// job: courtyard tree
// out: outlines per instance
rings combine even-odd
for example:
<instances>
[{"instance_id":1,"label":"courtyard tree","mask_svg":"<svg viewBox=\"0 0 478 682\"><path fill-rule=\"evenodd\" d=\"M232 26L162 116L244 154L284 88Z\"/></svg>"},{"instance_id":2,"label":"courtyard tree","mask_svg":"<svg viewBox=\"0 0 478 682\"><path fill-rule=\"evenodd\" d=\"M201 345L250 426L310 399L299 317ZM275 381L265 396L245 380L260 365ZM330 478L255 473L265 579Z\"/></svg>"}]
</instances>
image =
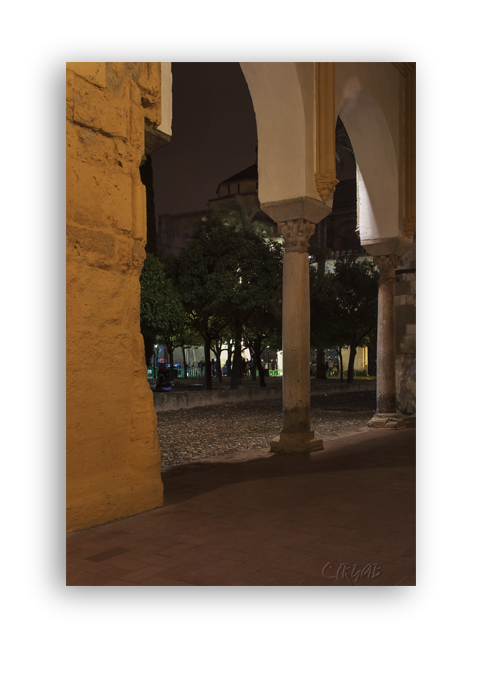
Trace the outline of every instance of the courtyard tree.
<instances>
[{"instance_id":1,"label":"courtyard tree","mask_svg":"<svg viewBox=\"0 0 478 682\"><path fill-rule=\"evenodd\" d=\"M261 208L257 195L248 200L238 195L231 199L226 199L218 203L216 207L210 213L210 219L239 231L251 232L264 238L269 239L279 239L279 234L277 225Z\"/></svg>"},{"instance_id":2,"label":"courtyard tree","mask_svg":"<svg viewBox=\"0 0 478 682\"><path fill-rule=\"evenodd\" d=\"M187 363L186 356L186 350L196 347L202 346L202 338L199 334L190 324L186 315L186 321L179 335L178 339L182 354L184 371L184 378L186 378L186 367Z\"/></svg>"},{"instance_id":3,"label":"courtyard tree","mask_svg":"<svg viewBox=\"0 0 478 682\"><path fill-rule=\"evenodd\" d=\"M153 254L147 252L140 280L141 289L140 312L140 327L144 339L146 364L148 364L153 353L154 345L158 341L162 342L167 348L171 365L174 347L180 347L181 343L180 339L186 322L186 314L181 302L180 296L171 279L166 273L163 263Z\"/></svg>"},{"instance_id":4,"label":"courtyard tree","mask_svg":"<svg viewBox=\"0 0 478 682\"><path fill-rule=\"evenodd\" d=\"M257 309L250 318L244 328L244 335L247 347L249 348L253 362L251 372L252 380L256 381L256 370L259 375L259 381L260 387L266 387L264 372L261 361L262 352L267 348L271 348L276 351L282 349L282 335L281 304L280 289L278 289L267 310Z\"/></svg>"},{"instance_id":5,"label":"courtyard tree","mask_svg":"<svg viewBox=\"0 0 478 682\"><path fill-rule=\"evenodd\" d=\"M226 312L234 339L234 354L231 381L231 388L238 388L240 382L242 366L242 342L245 328L249 325L249 330L256 329L255 337L256 349L268 333L258 332L262 320L265 330L267 317L271 312L275 301L280 295L282 280L282 247L280 243L269 240L253 232L242 229L237 231L236 235L240 238L240 247L237 252L236 277L235 285L228 291ZM256 363L260 363L260 352L254 355ZM252 324L255 317L256 323Z\"/></svg>"},{"instance_id":6,"label":"courtyard tree","mask_svg":"<svg viewBox=\"0 0 478 682\"><path fill-rule=\"evenodd\" d=\"M337 258L331 279L334 293L335 310L334 323L340 343L350 349L347 376L347 383L353 382L354 364L357 348L368 345L376 329L378 309L378 284L379 274L373 262L369 259L360 259L353 255L345 255Z\"/></svg>"},{"instance_id":7,"label":"courtyard tree","mask_svg":"<svg viewBox=\"0 0 478 682\"><path fill-rule=\"evenodd\" d=\"M212 388L211 365L210 355L212 342L220 338L229 321L225 313L225 291L231 287L234 277L231 271L236 265L232 255L235 247L231 242L231 230L218 224L205 224L193 236L190 242L182 249L176 261L174 274L183 305L188 317L188 324L201 336L204 345L205 361L205 387L207 391Z\"/></svg>"},{"instance_id":8,"label":"courtyard tree","mask_svg":"<svg viewBox=\"0 0 478 682\"><path fill-rule=\"evenodd\" d=\"M353 369L357 348L369 344L375 333L377 316L378 272L370 259L358 259L356 255L342 255L335 261L333 271L323 270L312 265L310 269L311 307L311 347L319 349L336 349L340 359L340 373L343 380L342 348L346 347L350 349L350 353L347 371L347 383L353 382Z\"/></svg>"},{"instance_id":9,"label":"courtyard tree","mask_svg":"<svg viewBox=\"0 0 478 682\"><path fill-rule=\"evenodd\" d=\"M201 335L204 341L206 370L206 388L212 388L210 365L211 343L227 336L226 327L234 340L234 355L231 388L238 388L241 371L241 344L244 325L256 310L267 308L281 281L281 246L276 243L269 243L263 238L253 232L227 225L217 218L209 217L179 254L177 266L177 282L183 304L192 325Z\"/></svg>"},{"instance_id":10,"label":"courtyard tree","mask_svg":"<svg viewBox=\"0 0 478 682\"><path fill-rule=\"evenodd\" d=\"M326 379L325 362L325 350L336 346L336 329L334 325L334 310L332 285L330 278L326 276L326 261L332 254L331 250L319 245L311 245L308 250L309 258L310 296L311 316L310 324L311 336L311 348L315 350L316 368L315 372L316 378Z\"/></svg>"},{"instance_id":11,"label":"courtyard tree","mask_svg":"<svg viewBox=\"0 0 478 682\"><path fill-rule=\"evenodd\" d=\"M222 330L220 335L218 338L214 339L211 345L211 349L215 355L217 371L217 375L219 383L223 382L221 362L221 355L223 351L227 351L228 355L228 359L226 361L227 376L231 376L231 368L232 364L231 360L232 356L233 343L231 339L231 335L228 326Z\"/></svg>"},{"instance_id":12,"label":"courtyard tree","mask_svg":"<svg viewBox=\"0 0 478 682\"><path fill-rule=\"evenodd\" d=\"M226 199L218 203L214 209L203 220L207 222L216 222L240 232L251 233L263 238L262 248L266 244L279 239L278 225L261 209L257 195L247 199L238 195L231 199ZM242 333L239 329L238 319L231 319L231 338L228 343L227 375L232 377L231 387L235 387L240 382L241 350L239 346ZM236 369L233 374L232 369L234 365L232 357L233 352L236 360ZM261 385L264 381L262 372ZM253 372L253 379L257 378Z\"/></svg>"}]
</instances>

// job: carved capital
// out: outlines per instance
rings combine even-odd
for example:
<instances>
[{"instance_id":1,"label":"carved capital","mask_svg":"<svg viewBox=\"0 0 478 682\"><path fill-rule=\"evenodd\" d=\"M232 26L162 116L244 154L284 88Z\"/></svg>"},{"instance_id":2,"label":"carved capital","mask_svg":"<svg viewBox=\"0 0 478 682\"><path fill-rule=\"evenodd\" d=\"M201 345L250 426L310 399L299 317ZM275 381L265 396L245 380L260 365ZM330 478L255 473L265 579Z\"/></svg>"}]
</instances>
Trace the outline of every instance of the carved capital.
<instances>
[{"instance_id":1,"label":"carved capital","mask_svg":"<svg viewBox=\"0 0 478 682\"><path fill-rule=\"evenodd\" d=\"M278 223L279 232L283 236L285 249L286 253L291 252L298 252L303 253L307 252L309 239L314 233L316 227L315 223L310 222L301 218Z\"/></svg>"},{"instance_id":2,"label":"carved capital","mask_svg":"<svg viewBox=\"0 0 478 682\"><path fill-rule=\"evenodd\" d=\"M330 178L323 179L317 176L315 178L316 188L321 200L325 202L334 192L335 188L339 181L335 178L332 179Z\"/></svg>"},{"instance_id":3,"label":"carved capital","mask_svg":"<svg viewBox=\"0 0 478 682\"><path fill-rule=\"evenodd\" d=\"M374 256L373 259L374 263L379 270L380 280L391 279L395 278L395 271L399 264L402 257L395 255L383 255L381 256Z\"/></svg>"},{"instance_id":4,"label":"carved capital","mask_svg":"<svg viewBox=\"0 0 478 682\"><path fill-rule=\"evenodd\" d=\"M415 218L411 219L404 219L403 224L403 230L405 237L410 238L412 238L416 231L416 222Z\"/></svg>"}]
</instances>

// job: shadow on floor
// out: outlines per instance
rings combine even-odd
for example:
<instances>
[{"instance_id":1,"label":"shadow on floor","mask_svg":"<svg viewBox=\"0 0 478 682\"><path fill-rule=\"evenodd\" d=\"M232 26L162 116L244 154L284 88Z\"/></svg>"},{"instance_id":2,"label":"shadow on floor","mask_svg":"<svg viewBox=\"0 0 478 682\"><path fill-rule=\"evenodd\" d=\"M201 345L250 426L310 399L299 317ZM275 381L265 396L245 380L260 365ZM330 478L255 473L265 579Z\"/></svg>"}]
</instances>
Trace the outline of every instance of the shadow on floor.
<instances>
[{"instance_id":1,"label":"shadow on floor","mask_svg":"<svg viewBox=\"0 0 478 682\"><path fill-rule=\"evenodd\" d=\"M162 474L164 485L164 508L223 487L246 481L267 480L285 477L342 472L370 472L374 470L399 469L410 472L415 467L415 430L409 423L408 428L399 431L380 430L362 433L326 442L324 450L308 455L285 455L272 454L268 456L265 450L257 450L257 458L245 461L219 462L212 460L179 466ZM408 472L404 477L404 484L411 479Z\"/></svg>"}]
</instances>

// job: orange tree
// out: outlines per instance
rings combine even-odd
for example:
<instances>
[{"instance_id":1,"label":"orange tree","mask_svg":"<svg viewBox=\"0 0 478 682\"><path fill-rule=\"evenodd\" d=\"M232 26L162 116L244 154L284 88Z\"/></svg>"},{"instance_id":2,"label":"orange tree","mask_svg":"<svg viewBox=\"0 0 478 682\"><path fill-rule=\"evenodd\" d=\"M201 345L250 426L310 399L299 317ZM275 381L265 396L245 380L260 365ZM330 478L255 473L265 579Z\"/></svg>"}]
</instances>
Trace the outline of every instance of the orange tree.
<instances>
[{"instance_id":1,"label":"orange tree","mask_svg":"<svg viewBox=\"0 0 478 682\"><path fill-rule=\"evenodd\" d=\"M360 259L354 254L341 256L335 261L333 272L311 275L311 340L315 347L341 349L347 346L350 350L347 378L348 383L353 382L353 369L357 348L368 345L376 330L378 306L378 272L371 259Z\"/></svg>"},{"instance_id":2,"label":"orange tree","mask_svg":"<svg viewBox=\"0 0 478 682\"><path fill-rule=\"evenodd\" d=\"M140 279L141 290L140 311L140 326L145 345L145 357L147 365L153 353L154 344L159 340L167 347L171 365L172 364L174 348L179 347L181 336L184 332L186 320L186 314L177 291L171 278L167 276L163 263L153 254L147 253Z\"/></svg>"},{"instance_id":3,"label":"orange tree","mask_svg":"<svg viewBox=\"0 0 478 682\"><path fill-rule=\"evenodd\" d=\"M267 310L281 283L282 256L280 245L268 241L251 231L234 228L213 217L206 220L190 241L180 252L176 265L175 278L182 303L188 315L189 323L201 336L204 342L206 371L206 389L212 387L210 363L210 352L213 341L221 338L227 326L231 330L235 341L231 388L238 388L241 370L241 345L244 326L257 310Z\"/></svg>"}]
</instances>

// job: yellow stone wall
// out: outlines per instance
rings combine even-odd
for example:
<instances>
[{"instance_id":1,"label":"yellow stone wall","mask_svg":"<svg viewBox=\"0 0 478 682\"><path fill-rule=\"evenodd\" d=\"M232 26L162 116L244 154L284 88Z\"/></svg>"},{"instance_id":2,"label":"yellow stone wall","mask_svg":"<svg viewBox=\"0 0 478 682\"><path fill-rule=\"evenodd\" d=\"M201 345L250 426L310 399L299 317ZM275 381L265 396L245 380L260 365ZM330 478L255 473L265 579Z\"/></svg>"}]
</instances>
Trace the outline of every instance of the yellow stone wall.
<instances>
[{"instance_id":1,"label":"yellow stone wall","mask_svg":"<svg viewBox=\"0 0 478 682\"><path fill-rule=\"evenodd\" d=\"M150 509L162 504L163 488L160 473L160 457L152 392L148 385L139 320L140 292L139 278L145 256L146 226L146 206L145 189L140 180L139 166L144 152L144 122L157 127L161 121L161 63L67 63L67 165L67 531L78 530Z\"/></svg>"},{"instance_id":2,"label":"yellow stone wall","mask_svg":"<svg viewBox=\"0 0 478 682\"><path fill-rule=\"evenodd\" d=\"M363 372L363 370L368 370L368 348L364 347L362 348L360 347L356 349L356 355L354 361L354 369L358 372ZM342 348L342 358L344 369L344 371L347 371L350 354L350 350L346 348Z\"/></svg>"}]
</instances>

